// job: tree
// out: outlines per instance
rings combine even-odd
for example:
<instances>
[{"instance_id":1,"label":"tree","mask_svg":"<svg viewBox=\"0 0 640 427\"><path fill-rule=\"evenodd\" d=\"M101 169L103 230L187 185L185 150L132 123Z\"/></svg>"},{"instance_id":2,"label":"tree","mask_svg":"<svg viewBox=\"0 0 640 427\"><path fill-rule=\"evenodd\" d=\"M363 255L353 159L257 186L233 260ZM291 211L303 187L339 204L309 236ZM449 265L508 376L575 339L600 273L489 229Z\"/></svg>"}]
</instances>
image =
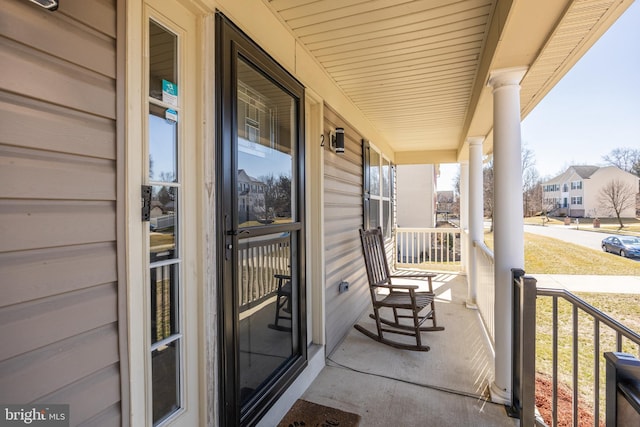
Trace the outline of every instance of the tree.
<instances>
[{"instance_id":1,"label":"tree","mask_svg":"<svg viewBox=\"0 0 640 427\"><path fill-rule=\"evenodd\" d=\"M265 185L265 207L268 215L273 215L279 218L291 218L291 178L285 175L281 175L276 179L272 173L271 175L261 177L260 179Z\"/></svg>"},{"instance_id":2,"label":"tree","mask_svg":"<svg viewBox=\"0 0 640 427\"><path fill-rule=\"evenodd\" d=\"M625 210L635 206L636 190L633 185L624 182L618 179L613 179L605 184L601 189L599 193L599 198L600 206L607 211L615 213L616 216L620 225L620 229L624 227L621 217L621 213Z\"/></svg>"},{"instance_id":3,"label":"tree","mask_svg":"<svg viewBox=\"0 0 640 427\"><path fill-rule=\"evenodd\" d=\"M523 192L524 214L526 216L532 216L543 210L542 201L543 194L542 190L541 179L536 168L531 168L523 173Z\"/></svg>"},{"instance_id":4,"label":"tree","mask_svg":"<svg viewBox=\"0 0 640 427\"><path fill-rule=\"evenodd\" d=\"M527 147L523 145L522 154L522 163L523 199L523 211L525 216L529 216L536 212L541 211L541 195L540 178L539 173L535 167L535 157L533 151Z\"/></svg>"},{"instance_id":5,"label":"tree","mask_svg":"<svg viewBox=\"0 0 640 427\"><path fill-rule=\"evenodd\" d=\"M493 156L491 156L487 163L486 162L483 168L483 187L484 209L484 213L485 217L491 218L491 225L490 231L493 232L494 226L493 227L494 193L494 169Z\"/></svg>"},{"instance_id":6,"label":"tree","mask_svg":"<svg viewBox=\"0 0 640 427\"><path fill-rule=\"evenodd\" d=\"M614 149L608 154L602 157L607 164L615 166L625 171L640 177L640 150L626 147Z\"/></svg>"},{"instance_id":7,"label":"tree","mask_svg":"<svg viewBox=\"0 0 640 427\"><path fill-rule=\"evenodd\" d=\"M523 210L526 216L530 212L536 212L542 210L540 179L539 173L535 167L535 156L532 150L525 145L522 145L521 158L523 190ZM485 215L492 219L491 228L493 230L494 171L493 156L485 165L483 169L483 180L484 188L483 190Z\"/></svg>"}]
</instances>

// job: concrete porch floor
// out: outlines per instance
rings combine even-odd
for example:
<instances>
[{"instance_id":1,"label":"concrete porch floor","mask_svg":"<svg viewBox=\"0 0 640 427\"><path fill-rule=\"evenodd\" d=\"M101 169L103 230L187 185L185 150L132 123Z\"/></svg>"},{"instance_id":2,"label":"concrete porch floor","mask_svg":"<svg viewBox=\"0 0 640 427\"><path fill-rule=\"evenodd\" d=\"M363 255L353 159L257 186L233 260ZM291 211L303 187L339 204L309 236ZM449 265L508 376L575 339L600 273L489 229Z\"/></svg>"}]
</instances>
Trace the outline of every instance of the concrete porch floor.
<instances>
[{"instance_id":1,"label":"concrete porch floor","mask_svg":"<svg viewBox=\"0 0 640 427\"><path fill-rule=\"evenodd\" d=\"M423 342L431 347L430 352L419 352L396 349L377 342L352 329L345 339L326 360L327 365L303 395L302 399L360 414L362 427L389 426L447 426L451 427L472 426L519 426L519 420L507 417L504 406L488 402L488 386L493 377L493 357L477 311L465 308L466 290L466 277L443 272L434 279L434 291L437 295L436 309L438 324L446 327L444 332L423 332ZM366 312L358 323L374 331L375 324ZM417 281L401 279L394 283L421 284ZM391 334L392 339L412 338Z\"/></svg>"}]
</instances>

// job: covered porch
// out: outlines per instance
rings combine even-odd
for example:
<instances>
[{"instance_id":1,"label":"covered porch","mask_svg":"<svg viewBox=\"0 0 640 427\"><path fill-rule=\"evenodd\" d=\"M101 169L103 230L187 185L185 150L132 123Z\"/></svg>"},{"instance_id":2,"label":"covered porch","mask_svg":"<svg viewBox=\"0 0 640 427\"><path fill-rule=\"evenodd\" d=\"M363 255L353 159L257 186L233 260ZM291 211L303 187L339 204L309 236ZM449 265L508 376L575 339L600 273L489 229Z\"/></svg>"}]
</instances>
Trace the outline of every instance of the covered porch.
<instances>
[{"instance_id":1,"label":"covered porch","mask_svg":"<svg viewBox=\"0 0 640 427\"><path fill-rule=\"evenodd\" d=\"M436 295L439 324L445 326L445 332L423 332L424 342L432 348L428 353L401 350L375 342L353 329L326 360L326 366L303 395L302 399L361 415L361 426L416 425L431 425L518 426L520 421L508 416L503 405L491 402L488 389L494 375L493 350L477 310L471 310L466 307L467 286L465 276L458 273L439 273L433 282ZM375 330L375 323L366 313L358 322L371 330ZM402 279L405 284L421 284L418 280Z\"/></svg>"}]
</instances>

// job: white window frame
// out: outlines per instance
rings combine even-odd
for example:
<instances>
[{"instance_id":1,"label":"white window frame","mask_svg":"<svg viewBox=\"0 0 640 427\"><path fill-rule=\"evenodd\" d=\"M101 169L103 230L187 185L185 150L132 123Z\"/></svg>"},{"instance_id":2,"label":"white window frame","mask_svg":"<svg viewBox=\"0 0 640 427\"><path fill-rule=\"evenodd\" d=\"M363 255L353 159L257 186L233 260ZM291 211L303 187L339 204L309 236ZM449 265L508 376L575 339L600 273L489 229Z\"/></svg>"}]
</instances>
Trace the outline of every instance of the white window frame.
<instances>
[{"instance_id":1,"label":"white window frame","mask_svg":"<svg viewBox=\"0 0 640 427\"><path fill-rule=\"evenodd\" d=\"M180 320L183 335L181 375L182 379L181 409L158 425L201 425L200 408L206 405L206 397L201 392L201 382L210 378L203 369L206 364L200 357L202 335L197 317L204 314L206 291L202 289L204 267L198 267L203 239L198 233L198 222L203 220L197 213L197 196L203 192L199 183L203 182L202 153L205 135L199 126L205 113L203 109L206 104L200 101L200 95L203 91L199 64L209 63L209 59L197 57L200 50L211 52L212 63L214 40L198 33L203 30L213 35L213 21L202 17L214 11L203 11L200 17L177 1L146 0L146 2L126 2L126 48L125 83L126 103L125 154L127 161L125 175L126 199L126 264L129 359L129 413L123 415L133 425L152 426L151 385L151 355L149 283L149 225L141 220L141 185L148 185L148 152L147 143L148 121L148 24L150 19L174 33L182 40L178 74L180 80L178 89L180 112L179 141L186 141L178 158L182 189L178 202L181 210L181 228L178 236L183 266L180 273L182 312ZM202 48L203 43L209 46L208 51Z\"/></svg>"},{"instance_id":2,"label":"white window frame","mask_svg":"<svg viewBox=\"0 0 640 427\"><path fill-rule=\"evenodd\" d=\"M377 152L379 160L377 166L378 170L380 195L375 195L371 193L371 181L369 184L370 197L369 198L369 209L371 212L371 208L374 203L378 203L378 217L383 233L385 240L391 240L393 233L393 226L394 222L393 213L393 165L388 157L378 148L373 143L369 143L369 150ZM388 195L384 196L384 187L383 170L385 165L388 167L387 174L389 189ZM384 202L388 202L389 215L388 220L388 224L385 228L384 221ZM369 156L369 163L367 166L370 170L375 166L371 164L371 156ZM368 175L370 182L371 180L371 170ZM371 228L379 224L370 224ZM370 212L368 217L371 217Z\"/></svg>"}]
</instances>

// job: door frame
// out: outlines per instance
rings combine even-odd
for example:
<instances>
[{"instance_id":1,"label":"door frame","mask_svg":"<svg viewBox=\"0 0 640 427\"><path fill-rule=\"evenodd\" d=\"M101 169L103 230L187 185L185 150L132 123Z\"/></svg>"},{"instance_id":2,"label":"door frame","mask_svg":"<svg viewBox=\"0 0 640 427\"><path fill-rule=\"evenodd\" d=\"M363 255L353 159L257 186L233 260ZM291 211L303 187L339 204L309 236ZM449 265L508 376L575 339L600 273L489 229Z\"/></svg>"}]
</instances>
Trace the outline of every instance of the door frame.
<instances>
[{"instance_id":1,"label":"door frame","mask_svg":"<svg viewBox=\"0 0 640 427\"><path fill-rule=\"evenodd\" d=\"M125 119L124 136L126 142L123 155L127 159L122 174L126 194L125 215L126 252L123 259L126 264L128 335L129 360L128 383L122 386L127 389L130 410L123 414L123 425L152 426L151 390L149 273L148 223L141 220L141 189L147 174L148 92L147 58L148 42L148 23L150 18L174 32L182 38L179 71L182 82L180 89L181 126L180 137L185 143L179 162L183 177L182 207L184 224L180 238L184 251L181 278L184 287L180 293L184 304L181 319L184 329L183 365L180 369L184 383L181 393L181 409L159 424L198 425L213 408L203 383L213 377L206 369L206 363L200 355L206 337L200 326L203 317L212 315L203 302L203 244L204 239L197 230L203 226L203 215L199 212L204 164L199 155L206 145L206 136L199 124L206 115L205 107L207 100L200 97L204 85L200 68L208 64L209 58L201 56L200 46L214 44L203 39L202 29L206 28L207 10L193 7L182 1L146 0L142 2L122 1L126 23L126 56L123 89L126 108L123 114Z\"/></svg>"},{"instance_id":2,"label":"door frame","mask_svg":"<svg viewBox=\"0 0 640 427\"><path fill-rule=\"evenodd\" d=\"M220 400L220 424L225 425L253 425L262 417L307 366L306 268L305 183L305 100L304 86L300 83L219 11L216 15L216 160L216 179L218 190L216 201L216 221L219 225L217 235L217 268L220 358L219 370ZM224 207L237 205L234 169L237 165L234 147L230 142L236 137L236 79L234 62L240 53L246 60L259 69L270 79L297 100L296 134L297 146L296 166L299 174L296 198L296 216L300 225L294 250L298 261L297 272L299 288L297 319L299 335L293 337L297 356L278 371L278 375L269 382L258 399L244 408L240 407L239 368L237 349L239 345L237 294L234 285L237 278L236 252L238 237L233 232L237 226L237 214L229 215Z\"/></svg>"}]
</instances>

